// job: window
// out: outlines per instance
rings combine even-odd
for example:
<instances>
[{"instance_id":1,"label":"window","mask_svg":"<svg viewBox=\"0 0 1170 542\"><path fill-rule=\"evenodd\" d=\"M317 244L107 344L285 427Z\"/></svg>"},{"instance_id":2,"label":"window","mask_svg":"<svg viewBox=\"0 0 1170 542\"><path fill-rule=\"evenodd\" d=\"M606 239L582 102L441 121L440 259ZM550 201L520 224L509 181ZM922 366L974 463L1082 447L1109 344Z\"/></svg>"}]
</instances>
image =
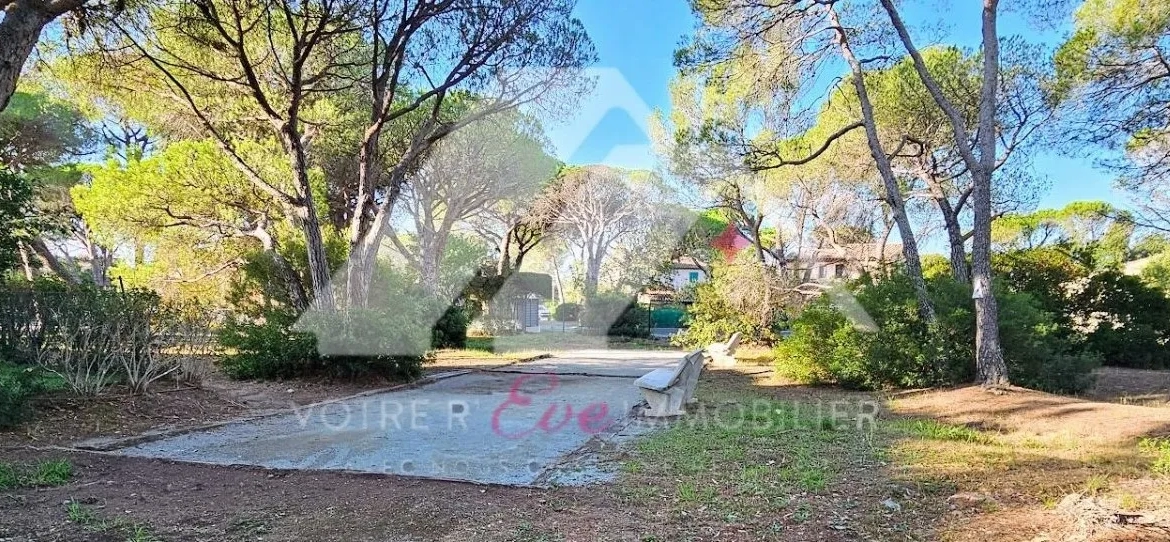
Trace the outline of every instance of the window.
<instances>
[{"instance_id":1,"label":"window","mask_svg":"<svg viewBox=\"0 0 1170 542\"><path fill-rule=\"evenodd\" d=\"M691 271L689 274L689 282L694 283L699 281L700 277L700 273L697 271Z\"/></svg>"},{"instance_id":2,"label":"window","mask_svg":"<svg viewBox=\"0 0 1170 542\"><path fill-rule=\"evenodd\" d=\"M846 269L844 264L836 264L835 269L835 277L840 278L845 277L845 273Z\"/></svg>"}]
</instances>

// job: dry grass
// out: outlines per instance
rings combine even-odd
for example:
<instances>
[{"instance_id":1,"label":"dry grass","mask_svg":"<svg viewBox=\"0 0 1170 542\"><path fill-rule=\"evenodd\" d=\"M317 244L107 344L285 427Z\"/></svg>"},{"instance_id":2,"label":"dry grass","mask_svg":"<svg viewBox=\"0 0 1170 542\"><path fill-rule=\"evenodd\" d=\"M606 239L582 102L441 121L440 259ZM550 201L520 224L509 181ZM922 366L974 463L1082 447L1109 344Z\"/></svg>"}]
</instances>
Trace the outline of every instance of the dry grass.
<instances>
[{"instance_id":1,"label":"dry grass","mask_svg":"<svg viewBox=\"0 0 1170 542\"><path fill-rule=\"evenodd\" d=\"M971 439L947 439L921 434L900 441L893 451L898 477L924 482L953 484L955 491L987 497L979 507L955 511L946 521L943 531L945 540L1031 540L1038 536L1092 540L1067 512L1056 508L1071 493L1095 499L1103 508L1158 518L1170 507L1170 486L1155 470L1158 459L1154 446L1138 444L1143 437L1170 433L1170 410L1081 400L1018 389L999 394L973 387L914 395L890 401L894 412L977 431L982 436ZM1131 527L1128 535L1140 540L1145 528Z\"/></svg>"}]
</instances>

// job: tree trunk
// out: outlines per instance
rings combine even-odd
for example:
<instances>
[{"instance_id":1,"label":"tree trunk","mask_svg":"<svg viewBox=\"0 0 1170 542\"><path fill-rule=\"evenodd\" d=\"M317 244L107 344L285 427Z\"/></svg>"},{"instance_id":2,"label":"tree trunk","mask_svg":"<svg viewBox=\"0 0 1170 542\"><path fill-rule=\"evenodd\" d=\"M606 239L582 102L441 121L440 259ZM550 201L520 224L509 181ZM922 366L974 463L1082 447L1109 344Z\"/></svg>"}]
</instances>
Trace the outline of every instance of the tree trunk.
<instances>
[{"instance_id":1,"label":"tree trunk","mask_svg":"<svg viewBox=\"0 0 1170 542\"><path fill-rule=\"evenodd\" d=\"M290 263L279 252L276 241L270 233L262 227L258 227L248 233L260 241L265 252L269 254L276 269L283 281L292 306L298 314L308 308L309 301L300 277Z\"/></svg>"},{"instance_id":2,"label":"tree trunk","mask_svg":"<svg viewBox=\"0 0 1170 542\"><path fill-rule=\"evenodd\" d=\"M1008 372L1000 344L997 302L993 294L990 258L992 210L991 201L991 181L995 170L996 156L995 120L999 74L999 46L997 28L998 0L984 0L982 20L983 56L983 84L981 90L978 133L982 135L978 141L980 151L978 167L972 167L974 227L972 255L976 318L976 357L977 381L985 385L1008 385Z\"/></svg>"},{"instance_id":3,"label":"tree trunk","mask_svg":"<svg viewBox=\"0 0 1170 542\"><path fill-rule=\"evenodd\" d=\"M19 0L5 7L3 20L0 20L0 112L6 108L16 88L23 67L36 44L43 28L59 14L50 11L39 1Z\"/></svg>"},{"instance_id":4,"label":"tree trunk","mask_svg":"<svg viewBox=\"0 0 1170 542\"><path fill-rule=\"evenodd\" d=\"M989 183L976 180L973 194L974 228L972 255L973 287L976 317L976 367L977 381L986 385L1006 385L1008 381L1008 374L999 338L998 311L997 303L992 290L992 276L990 262L990 235L991 207L989 189Z\"/></svg>"},{"instance_id":5,"label":"tree trunk","mask_svg":"<svg viewBox=\"0 0 1170 542\"><path fill-rule=\"evenodd\" d=\"M950 255L950 265L954 279L959 282L970 285L971 280L965 247L965 239L957 215L953 210L948 200L936 200L944 217L944 223L948 238Z\"/></svg>"},{"instance_id":6,"label":"tree trunk","mask_svg":"<svg viewBox=\"0 0 1170 542\"><path fill-rule=\"evenodd\" d=\"M831 6L827 9L832 22L837 28L837 42L841 49L844 57L851 67L854 86L858 95L865 130L871 154L881 175L886 193L886 201L889 206L901 238L906 271L914 289L918 302L920 316L925 320L932 323L936 320L934 308L929 296L923 276L920 257L915 238L905 210L903 198L887 154L882 147L874 118L873 108L867 93L862 66L849 45L835 8Z\"/></svg>"},{"instance_id":7,"label":"tree trunk","mask_svg":"<svg viewBox=\"0 0 1170 542\"><path fill-rule=\"evenodd\" d=\"M497 267L496 271L498 276L504 276L511 271L511 256L512 234L516 227L514 226L505 232L501 241L499 249L499 258L497 262Z\"/></svg>"},{"instance_id":8,"label":"tree trunk","mask_svg":"<svg viewBox=\"0 0 1170 542\"><path fill-rule=\"evenodd\" d=\"M28 282L33 282L35 279L35 273L31 263L31 257L29 249L24 242L20 242L18 245L19 254L24 275Z\"/></svg>"},{"instance_id":9,"label":"tree trunk","mask_svg":"<svg viewBox=\"0 0 1170 542\"><path fill-rule=\"evenodd\" d=\"M49 249L42 239L35 238L29 241L29 246L46 264L54 273L63 280L71 284L80 284L80 280L69 267L63 264Z\"/></svg>"},{"instance_id":10,"label":"tree trunk","mask_svg":"<svg viewBox=\"0 0 1170 542\"><path fill-rule=\"evenodd\" d=\"M426 292L432 295L438 295L440 284L440 268L443 249L442 245L433 233L425 233L419 236L419 244L420 282Z\"/></svg>"},{"instance_id":11,"label":"tree trunk","mask_svg":"<svg viewBox=\"0 0 1170 542\"><path fill-rule=\"evenodd\" d=\"M295 123L289 122L282 127L285 147L290 157L299 204L294 206L291 210L297 224L303 233L305 238L309 274L313 292L312 304L321 311L331 312L335 305L330 283L331 275L320 224L320 220L316 210L308 173L308 162L304 144Z\"/></svg>"},{"instance_id":12,"label":"tree trunk","mask_svg":"<svg viewBox=\"0 0 1170 542\"><path fill-rule=\"evenodd\" d=\"M319 221L316 211L311 204L304 206L300 220L305 237L310 278L313 288L313 297L312 304L322 311L332 311L334 307L334 301L330 285L331 275L325 249Z\"/></svg>"},{"instance_id":13,"label":"tree trunk","mask_svg":"<svg viewBox=\"0 0 1170 542\"><path fill-rule=\"evenodd\" d=\"M592 301L595 297L598 291L600 268L600 255L587 248L586 255L584 285L584 296L587 302Z\"/></svg>"}]
</instances>

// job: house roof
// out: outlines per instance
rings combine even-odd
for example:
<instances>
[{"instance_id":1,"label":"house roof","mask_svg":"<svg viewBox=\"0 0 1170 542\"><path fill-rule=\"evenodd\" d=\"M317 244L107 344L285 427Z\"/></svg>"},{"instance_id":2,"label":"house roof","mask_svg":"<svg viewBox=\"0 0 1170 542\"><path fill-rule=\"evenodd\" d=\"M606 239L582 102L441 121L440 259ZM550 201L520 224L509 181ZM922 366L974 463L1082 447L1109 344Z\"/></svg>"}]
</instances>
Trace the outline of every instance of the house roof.
<instances>
[{"instance_id":1,"label":"house roof","mask_svg":"<svg viewBox=\"0 0 1170 542\"><path fill-rule=\"evenodd\" d=\"M677 258L671 262L671 269L680 270L701 270L705 268L693 257L689 256L682 256Z\"/></svg>"},{"instance_id":2,"label":"house roof","mask_svg":"<svg viewBox=\"0 0 1170 542\"><path fill-rule=\"evenodd\" d=\"M899 261L903 258L902 253L902 245L898 243L889 243L884 246L884 251L881 243L850 243L832 247L824 247L802 251L796 255L788 258L789 262L862 262L885 261Z\"/></svg>"}]
</instances>

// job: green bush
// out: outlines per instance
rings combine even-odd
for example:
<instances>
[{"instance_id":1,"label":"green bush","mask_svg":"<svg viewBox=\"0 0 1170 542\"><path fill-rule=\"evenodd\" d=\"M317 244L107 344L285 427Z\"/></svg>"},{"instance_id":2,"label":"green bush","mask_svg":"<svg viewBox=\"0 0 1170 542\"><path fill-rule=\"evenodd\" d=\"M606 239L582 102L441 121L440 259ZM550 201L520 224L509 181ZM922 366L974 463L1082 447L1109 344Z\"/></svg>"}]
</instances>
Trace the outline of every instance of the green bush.
<instances>
[{"instance_id":1,"label":"green bush","mask_svg":"<svg viewBox=\"0 0 1170 542\"><path fill-rule=\"evenodd\" d=\"M406 303L389 309L350 309L342 313L314 317L301 328L297 327L298 317L289 310L268 310L261 321L230 319L219 336L220 344L231 352L221 362L224 372L230 377L238 379L282 379L320 376L349 379L379 377L395 380L410 380L419 377L433 337L433 329L423 324L429 319L419 303ZM312 334L298 329L312 330Z\"/></svg>"},{"instance_id":2,"label":"green bush","mask_svg":"<svg viewBox=\"0 0 1170 542\"><path fill-rule=\"evenodd\" d=\"M856 299L877 325L877 330L867 330L848 319L824 296L815 301L793 322L793 336L775 348L777 372L806 384L834 382L844 387L860 389L925 387L969 382L974 376L974 317L969 287L942 276L927 281L937 313L937 322L929 325L919 317L913 289L905 275L897 275L879 282L854 285ZM1078 392L1092 384L1092 370L1099 365L1097 356L1080 353L1061 336L1051 316L1030 296L997 288L1002 344L1011 379L1019 385L1056 392Z\"/></svg>"},{"instance_id":3,"label":"green bush","mask_svg":"<svg viewBox=\"0 0 1170 542\"><path fill-rule=\"evenodd\" d=\"M1153 369L1170 368L1170 301L1161 290L1150 286L1137 277L1126 275L1115 269L1093 274L1071 298L1068 309L1082 322L1085 350L1099 353L1108 365L1134 368Z\"/></svg>"},{"instance_id":4,"label":"green bush","mask_svg":"<svg viewBox=\"0 0 1170 542\"><path fill-rule=\"evenodd\" d=\"M611 336L634 337L645 337L649 335L648 324L648 316L646 310L636 304L635 300L619 293L600 293L587 301L581 314L580 322L582 327L595 334L605 334Z\"/></svg>"},{"instance_id":5,"label":"green bush","mask_svg":"<svg viewBox=\"0 0 1170 542\"><path fill-rule=\"evenodd\" d=\"M1062 336L1080 352L1089 357L1096 353L1106 365L1156 369L1170 367L1170 301L1163 290L1146 279L1126 275L1115 269L1094 270L1076 251L1058 247L1014 251L998 255L994 259L997 274L1010 291L1032 296L1043 310L1051 314L1057 328L1052 333Z\"/></svg>"},{"instance_id":6,"label":"green bush","mask_svg":"<svg viewBox=\"0 0 1170 542\"><path fill-rule=\"evenodd\" d=\"M803 300L799 294L794 293L795 279L778 274L772 267L761 265L752 254L744 254L735 261L714 266L711 280L697 285L694 290L694 302L689 306L684 330L671 338L674 344L688 349L703 348L713 343L726 341L731 334L740 332L743 343L769 345L776 343L782 331L789 327L788 313L800 310Z\"/></svg>"},{"instance_id":7,"label":"green bush","mask_svg":"<svg viewBox=\"0 0 1170 542\"><path fill-rule=\"evenodd\" d=\"M581 305L574 303L562 303L555 308L554 315L554 319L559 322L578 321L580 317Z\"/></svg>"},{"instance_id":8,"label":"green bush","mask_svg":"<svg viewBox=\"0 0 1170 542\"><path fill-rule=\"evenodd\" d=\"M0 362L0 429L9 429L17 426L26 421L31 414L30 402L33 397L46 391L45 380L38 370L32 367L19 366Z\"/></svg>"},{"instance_id":9,"label":"green bush","mask_svg":"<svg viewBox=\"0 0 1170 542\"><path fill-rule=\"evenodd\" d=\"M316 347L316 339L312 334L295 332L292 328L297 316L289 310L267 309L259 321L248 320L237 317L229 318L218 335L218 342L230 352L221 360L221 367L226 375L235 379L271 379L292 378L309 375L318 370L320 359Z\"/></svg>"},{"instance_id":10,"label":"green bush","mask_svg":"<svg viewBox=\"0 0 1170 542\"><path fill-rule=\"evenodd\" d=\"M467 342L467 334L470 318L466 310L462 307L455 305L451 305L444 312L442 316L436 323L432 329L432 336L431 347L436 348L451 348L460 349L465 347Z\"/></svg>"}]
</instances>

